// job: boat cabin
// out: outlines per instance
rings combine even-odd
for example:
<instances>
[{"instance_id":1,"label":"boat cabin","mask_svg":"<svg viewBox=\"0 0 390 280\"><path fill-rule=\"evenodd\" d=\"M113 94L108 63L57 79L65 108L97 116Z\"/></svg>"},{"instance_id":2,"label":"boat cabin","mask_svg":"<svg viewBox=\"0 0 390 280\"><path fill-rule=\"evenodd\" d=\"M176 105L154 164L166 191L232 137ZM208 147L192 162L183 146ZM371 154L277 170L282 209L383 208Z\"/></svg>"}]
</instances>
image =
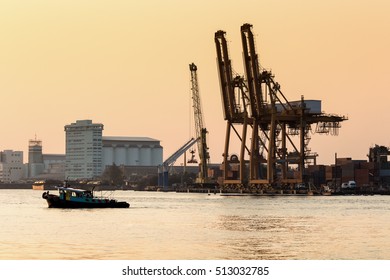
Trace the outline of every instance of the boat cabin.
<instances>
[{"instance_id":1,"label":"boat cabin","mask_svg":"<svg viewBox=\"0 0 390 280\"><path fill-rule=\"evenodd\" d=\"M84 200L87 198L93 198L93 196L92 192L87 190L77 189L65 187L59 187L59 198L63 200L77 200L77 198L80 198Z\"/></svg>"}]
</instances>

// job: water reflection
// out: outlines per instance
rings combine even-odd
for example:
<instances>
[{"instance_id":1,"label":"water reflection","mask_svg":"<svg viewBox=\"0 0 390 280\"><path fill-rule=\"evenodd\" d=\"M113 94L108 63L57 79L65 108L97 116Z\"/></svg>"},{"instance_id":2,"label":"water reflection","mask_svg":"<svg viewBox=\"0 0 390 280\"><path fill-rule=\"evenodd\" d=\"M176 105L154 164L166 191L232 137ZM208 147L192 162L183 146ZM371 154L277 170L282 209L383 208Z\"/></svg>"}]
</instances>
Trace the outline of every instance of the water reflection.
<instances>
[{"instance_id":1,"label":"water reflection","mask_svg":"<svg viewBox=\"0 0 390 280\"><path fill-rule=\"evenodd\" d=\"M313 232L312 221L313 217L289 217L267 216L253 215L249 216L227 215L221 215L217 224L217 229L231 232L232 234L226 234L230 238L225 238L220 242L220 246L228 250L228 255L231 256L230 259L292 259L297 258L297 254L301 251L300 247L304 244L306 237Z\"/></svg>"},{"instance_id":2,"label":"water reflection","mask_svg":"<svg viewBox=\"0 0 390 280\"><path fill-rule=\"evenodd\" d=\"M308 217L288 217L266 216L255 215L249 216L227 215L221 215L219 218L218 228L227 230L238 231L247 231L251 232L254 231L258 232L260 231L265 232L265 231L288 232L296 232L307 231L310 226L309 220L312 218Z\"/></svg>"}]
</instances>

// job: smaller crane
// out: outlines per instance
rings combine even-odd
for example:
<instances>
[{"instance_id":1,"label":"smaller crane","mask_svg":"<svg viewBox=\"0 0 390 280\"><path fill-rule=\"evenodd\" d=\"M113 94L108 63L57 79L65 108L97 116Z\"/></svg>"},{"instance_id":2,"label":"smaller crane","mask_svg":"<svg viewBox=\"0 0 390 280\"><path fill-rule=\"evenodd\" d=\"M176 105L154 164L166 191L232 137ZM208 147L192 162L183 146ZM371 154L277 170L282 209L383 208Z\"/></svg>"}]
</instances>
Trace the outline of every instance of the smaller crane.
<instances>
[{"instance_id":1,"label":"smaller crane","mask_svg":"<svg viewBox=\"0 0 390 280\"><path fill-rule=\"evenodd\" d=\"M193 62L189 65L191 76L191 87L193 104L194 112L194 116L196 135L200 163L199 164L199 172L198 176L196 180L196 184L202 185L215 185L215 183L208 175L209 154L207 145L206 136L208 132L204 125L201 104L200 96L199 92L197 72L197 67Z\"/></svg>"}]
</instances>

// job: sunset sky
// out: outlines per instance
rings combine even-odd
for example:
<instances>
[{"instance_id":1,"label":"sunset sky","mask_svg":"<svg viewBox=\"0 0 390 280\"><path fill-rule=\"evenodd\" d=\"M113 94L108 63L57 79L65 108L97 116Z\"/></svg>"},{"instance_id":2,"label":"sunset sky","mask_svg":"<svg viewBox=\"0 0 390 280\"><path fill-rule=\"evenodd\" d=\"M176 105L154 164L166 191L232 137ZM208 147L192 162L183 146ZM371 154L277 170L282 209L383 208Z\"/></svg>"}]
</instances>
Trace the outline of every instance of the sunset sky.
<instances>
[{"instance_id":1,"label":"sunset sky","mask_svg":"<svg viewBox=\"0 0 390 280\"><path fill-rule=\"evenodd\" d=\"M336 151L339 157L351 157L355 159L367 159L368 149L375 144L390 146L389 114L390 92L389 74L390 58L390 0L294 0L188 1L76 0L0 0L0 93L1 99L0 122L0 150L11 149L24 151L26 160L29 139L37 138L43 140L43 153L65 153L65 139L64 126L77 120L88 119L104 124L103 136L144 136L159 139L164 149L164 160L193 135L192 109L190 105L190 75L188 65L193 62L198 66L199 85L210 148L211 162L221 163L226 126L223 118L213 34L218 30L226 30L234 71L243 73L240 26L245 23L252 23L261 65L273 72L288 100L298 100L302 94L307 99L321 99L324 112L348 116L349 120L343 123L338 136L314 135L309 146L319 154L318 163L332 164Z\"/></svg>"}]
</instances>

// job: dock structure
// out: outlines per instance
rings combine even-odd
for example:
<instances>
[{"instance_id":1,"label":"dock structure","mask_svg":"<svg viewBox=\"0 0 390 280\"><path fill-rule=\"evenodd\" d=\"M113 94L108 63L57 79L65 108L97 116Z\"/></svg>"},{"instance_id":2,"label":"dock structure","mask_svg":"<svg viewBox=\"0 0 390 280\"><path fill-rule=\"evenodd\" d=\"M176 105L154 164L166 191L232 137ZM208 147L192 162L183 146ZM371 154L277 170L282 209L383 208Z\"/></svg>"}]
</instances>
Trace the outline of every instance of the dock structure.
<instances>
[{"instance_id":1,"label":"dock structure","mask_svg":"<svg viewBox=\"0 0 390 280\"><path fill-rule=\"evenodd\" d=\"M321 100L305 100L303 96L297 101L289 101L282 92L280 84L276 82L272 73L260 66L258 55L256 51L252 29L252 25L244 23L241 27L241 33L245 74L233 76L233 72L226 39L226 32L220 30L215 33L215 40L224 118L227 123L222 167L223 171L222 189L248 190L252 192L262 192L267 189L286 188L305 183L305 166L311 163L316 163L317 154L311 151L308 145L311 133L316 133L337 135L341 122L348 119L343 116L326 114L321 111ZM230 155L231 131L235 133L241 145L239 155Z\"/></svg>"}]
</instances>

